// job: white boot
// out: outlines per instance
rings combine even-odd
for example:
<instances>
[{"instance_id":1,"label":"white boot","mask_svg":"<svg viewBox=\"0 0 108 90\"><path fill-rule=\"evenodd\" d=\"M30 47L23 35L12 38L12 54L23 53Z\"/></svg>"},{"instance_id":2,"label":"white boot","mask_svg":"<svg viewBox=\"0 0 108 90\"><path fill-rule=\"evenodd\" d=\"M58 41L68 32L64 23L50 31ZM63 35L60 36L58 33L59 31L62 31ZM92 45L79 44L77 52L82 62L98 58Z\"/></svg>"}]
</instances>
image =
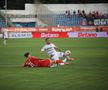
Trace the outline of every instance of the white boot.
<instances>
[{"instance_id":1,"label":"white boot","mask_svg":"<svg viewBox=\"0 0 108 90\"><path fill-rule=\"evenodd\" d=\"M51 68L56 67L57 67L57 64L54 64L50 66Z\"/></svg>"}]
</instances>

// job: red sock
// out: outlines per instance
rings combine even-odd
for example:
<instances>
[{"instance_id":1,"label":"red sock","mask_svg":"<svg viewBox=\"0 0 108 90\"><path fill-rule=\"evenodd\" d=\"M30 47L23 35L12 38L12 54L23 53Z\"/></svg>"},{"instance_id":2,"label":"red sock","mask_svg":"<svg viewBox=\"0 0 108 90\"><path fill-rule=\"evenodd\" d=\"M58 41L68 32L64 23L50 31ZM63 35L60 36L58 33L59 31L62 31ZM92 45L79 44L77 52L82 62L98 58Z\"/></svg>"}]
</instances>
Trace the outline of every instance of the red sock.
<instances>
[{"instance_id":1,"label":"red sock","mask_svg":"<svg viewBox=\"0 0 108 90\"><path fill-rule=\"evenodd\" d=\"M61 60L56 60L55 63L58 64L64 62Z\"/></svg>"}]
</instances>

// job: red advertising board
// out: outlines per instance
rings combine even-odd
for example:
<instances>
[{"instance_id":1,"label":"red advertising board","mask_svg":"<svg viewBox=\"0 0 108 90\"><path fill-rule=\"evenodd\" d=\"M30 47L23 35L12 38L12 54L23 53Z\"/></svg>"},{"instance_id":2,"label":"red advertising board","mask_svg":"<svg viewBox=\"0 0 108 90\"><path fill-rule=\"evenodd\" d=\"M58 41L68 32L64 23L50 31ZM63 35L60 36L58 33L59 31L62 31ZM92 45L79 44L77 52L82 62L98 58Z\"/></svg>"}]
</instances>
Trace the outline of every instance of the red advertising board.
<instances>
[{"instance_id":1,"label":"red advertising board","mask_svg":"<svg viewBox=\"0 0 108 90\"><path fill-rule=\"evenodd\" d=\"M37 32L33 32L32 35L33 38L68 38L69 37L67 32L55 32L45 33Z\"/></svg>"},{"instance_id":2,"label":"red advertising board","mask_svg":"<svg viewBox=\"0 0 108 90\"><path fill-rule=\"evenodd\" d=\"M35 27L31 28L23 27L9 27L6 29L10 32L77 32L84 31L82 32L87 31L96 31L96 29L97 27L93 26L83 26L75 27L77 26L67 27L63 26L61 27ZM99 27L98 28L102 28L102 30L108 32L108 26L97 26ZM2 27L2 29L3 29L3 28Z\"/></svg>"}]
</instances>

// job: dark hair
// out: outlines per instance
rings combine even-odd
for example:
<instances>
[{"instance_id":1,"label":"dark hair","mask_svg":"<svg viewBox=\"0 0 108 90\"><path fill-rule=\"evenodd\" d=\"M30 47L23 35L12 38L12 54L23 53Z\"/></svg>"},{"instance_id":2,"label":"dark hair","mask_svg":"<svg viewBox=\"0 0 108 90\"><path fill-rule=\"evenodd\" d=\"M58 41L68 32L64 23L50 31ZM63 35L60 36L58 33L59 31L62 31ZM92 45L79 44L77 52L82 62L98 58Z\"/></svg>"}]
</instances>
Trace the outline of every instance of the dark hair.
<instances>
[{"instance_id":1,"label":"dark hair","mask_svg":"<svg viewBox=\"0 0 108 90\"><path fill-rule=\"evenodd\" d=\"M28 57L30 53L28 52L27 52L23 55L26 57Z\"/></svg>"},{"instance_id":2,"label":"dark hair","mask_svg":"<svg viewBox=\"0 0 108 90\"><path fill-rule=\"evenodd\" d=\"M46 41L50 38L45 38L45 42Z\"/></svg>"}]
</instances>

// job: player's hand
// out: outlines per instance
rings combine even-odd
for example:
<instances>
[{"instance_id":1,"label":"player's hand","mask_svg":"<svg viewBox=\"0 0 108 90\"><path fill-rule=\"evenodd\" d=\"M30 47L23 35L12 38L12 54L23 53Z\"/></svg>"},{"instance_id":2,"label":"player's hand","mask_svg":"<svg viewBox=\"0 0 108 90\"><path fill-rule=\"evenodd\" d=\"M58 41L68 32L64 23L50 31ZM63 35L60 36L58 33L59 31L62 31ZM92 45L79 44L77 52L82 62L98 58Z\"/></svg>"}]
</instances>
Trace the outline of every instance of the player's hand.
<instances>
[{"instance_id":1,"label":"player's hand","mask_svg":"<svg viewBox=\"0 0 108 90\"><path fill-rule=\"evenodd\" d=\"M71 61L75 60L75 58L70 58L67 60Z\"/></svg>"}]
</instances>

